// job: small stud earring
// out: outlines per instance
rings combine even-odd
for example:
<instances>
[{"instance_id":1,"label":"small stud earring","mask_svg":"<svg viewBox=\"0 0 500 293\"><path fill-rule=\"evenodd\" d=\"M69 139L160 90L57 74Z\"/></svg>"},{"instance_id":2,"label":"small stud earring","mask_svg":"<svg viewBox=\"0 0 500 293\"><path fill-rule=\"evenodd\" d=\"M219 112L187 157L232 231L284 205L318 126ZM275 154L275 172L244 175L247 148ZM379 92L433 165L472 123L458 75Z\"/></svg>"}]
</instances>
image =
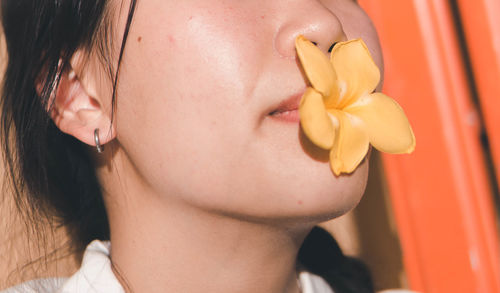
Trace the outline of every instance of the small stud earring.
<instances>
[{"instance_id":1,"label":"small stud earring","mask_svg":"<svg viewBox=\"0 0 500 293\"><path fill-rule=\"evenodd\" d=\"M104 151L104 147L105 146L101 145L99 137L99 130L97 127L94 131L94 140L96 145L97 151L98 153L102 153Z\"/></svg>"}]
</instances>

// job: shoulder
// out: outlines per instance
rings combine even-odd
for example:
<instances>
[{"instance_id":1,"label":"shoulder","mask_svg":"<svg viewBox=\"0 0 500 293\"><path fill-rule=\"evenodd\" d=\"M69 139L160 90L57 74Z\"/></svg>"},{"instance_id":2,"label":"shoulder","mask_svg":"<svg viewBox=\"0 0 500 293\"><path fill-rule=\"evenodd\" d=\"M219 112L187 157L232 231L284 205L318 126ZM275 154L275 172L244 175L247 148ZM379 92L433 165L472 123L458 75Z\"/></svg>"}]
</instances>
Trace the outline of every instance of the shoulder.
<instances>
[{"instance_id":1,"label":"shoulder","mask_svg":"<svg viewBox=\"0 0 500 293\"><path fill-rule=\"evenodd\" d=\"M112 266L110 258L110 251L111 249L109 241L101 241L95 240L87 247L82 261L82 265L79 271L69 278L57 292L58 293L84 292L93 293L103 292L112 293L124 293L124 290L114 274L112 270Z\"/></svg>"},{"instance_id":2,"label":"shoulder","mask_svg":"<svg viewBox=\"0 0 500 293\"><path fill-rule=\"evenodd\" d=\"M1 293L64 293L79 292L96 293L100 292L115 293L124 293L123 289L112 271L110 257L110 242L94 241L86 248L80 269L73 275L66 279L43 279L30 281L0 292Z\"/></svg>"},{"instance_id":3,"label":"shoulder","mask_svg":"<svg viewBox=\"0 0 500 293\"><path fill-rule=\"evenodd\" d=\"M299 273L299 282L303 293L334 293L334 292L326 281L321 277L315 274L305 271L303 271Z\"/></svg>"},{"instance_id":4,"label":"shoulder","mask_svg":"<svg viewBox=\"0 0 500 293\"><path fill-rule=\"evenodd\" d=\"M53 293L58 291L67 279L65 278L50 278L48 279L39 279L30 281L23 283L11 288L1 291L0 293Z\"/></svg>"},{"instance_id":5,"label":"shoulder","mask_svg":"<svg viewBox=\"0 0 500 293\"><path fill-rule=\"evenodd\" d=\"M306 271L302 271L299 275L299 279L302 290L303 293L341 293L339 292L335 292L330 286L327 281L320 276ZM392 289L388 290L379 291L376 293L419 293L419 292L402 289Z\"/></svg>"}]
</instances>

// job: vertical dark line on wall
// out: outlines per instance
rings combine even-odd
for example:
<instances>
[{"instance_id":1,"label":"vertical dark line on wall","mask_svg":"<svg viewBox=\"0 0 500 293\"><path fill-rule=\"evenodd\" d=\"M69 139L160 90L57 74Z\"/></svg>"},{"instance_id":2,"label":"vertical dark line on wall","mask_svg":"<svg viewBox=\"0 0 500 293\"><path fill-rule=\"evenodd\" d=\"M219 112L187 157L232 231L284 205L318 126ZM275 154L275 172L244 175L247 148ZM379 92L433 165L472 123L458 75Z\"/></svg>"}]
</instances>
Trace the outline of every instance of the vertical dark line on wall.
<instances>
[{"instance_id":1,"label":"vertical dark line on wall","mask_svg":"<svg viewBox=\"0 0 500 293\"><path fill-rule=\"evenodd\" d=\"M497 220L500 224L500 191L497 179L490 143L485 127L485 123L484 116L481 110L480 97L477 87L472 65L470 54L467 45L467 41L460 13L459 6L456 0L449 0L451 11L453 16L455 29L461 52L463 63L465 70L472 101L477 111L480 125L480 140L483 152L484 159L486 166L494 202L496 210Z\"/></svg>"}]
</instances>

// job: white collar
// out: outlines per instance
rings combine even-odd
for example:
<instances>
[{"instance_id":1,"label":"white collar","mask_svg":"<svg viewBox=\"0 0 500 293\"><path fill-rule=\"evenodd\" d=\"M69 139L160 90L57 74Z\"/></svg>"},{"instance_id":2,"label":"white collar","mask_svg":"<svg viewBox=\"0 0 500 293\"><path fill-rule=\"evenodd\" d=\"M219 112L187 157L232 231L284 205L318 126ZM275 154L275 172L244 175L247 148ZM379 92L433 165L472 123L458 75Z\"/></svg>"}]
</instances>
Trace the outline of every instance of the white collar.
<instances>
[{"instance_id":1,"label":"white collar","mask_svg":"<svg viewBox=\"0 0 500 293\"><path fill-rule=\"evenodd\" d=\"M114 274L112 270L110 258L110 251L111 247L109 241L101 241L95 240L87 246L82 263L81 268L72 276L68 279L56 293L73 293L77 292L94 293L124 293L124 290ZM333 293L333 291L326 282L320 277L308 272L301 272L299 275L299 280L301 284L303 293Z\"/></svg>"},{"instance_id":2,"label":"white collar","mask_svg":"<svg viewBox=\"0 0 500 293\"><path fill-rule=\"evenodd\" d=\"M106 242L95 240L87 246L82 262L81 268L64 283L60 289L55 292L58 293L74 293L78 292L99 293L103 292L112 293L123 293L125 292L123 288L112 271L111 262L109 257L110 253L110 243L106 241Z\"/></svg>"},{"instance_id":3,"label":"white collar","mask_svg":"<svg viewBox=\"0 0 500 293\"><path fill-rule=\"evenodd\" d=\"M5 290L0 293L105 293L124 293L124 289L119 282L113 272L110 259L110 251L111 247L109 242L96 240L89 244L86 249L84 255L81 268L73 275L69 279L57 278L33 280ZM301 285L303 293L334 293L325 280L319 276L302 270L299 275L299 281ZM378 293L418 293L414 291L398 289L381 291Z\"/></svg>"}]
</instances>

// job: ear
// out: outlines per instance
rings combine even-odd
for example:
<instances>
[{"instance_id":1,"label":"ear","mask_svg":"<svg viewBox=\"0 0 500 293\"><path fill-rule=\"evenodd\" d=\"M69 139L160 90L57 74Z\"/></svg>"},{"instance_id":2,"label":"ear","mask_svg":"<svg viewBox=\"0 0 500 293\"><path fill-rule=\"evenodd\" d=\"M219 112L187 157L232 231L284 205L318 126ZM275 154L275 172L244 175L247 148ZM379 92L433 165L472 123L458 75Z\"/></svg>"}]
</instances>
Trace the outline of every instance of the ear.
<instances>
[{"instance_id":1,"label":"ear","mask_svg":"<svg viewBox=\"0 0 500 293\"><path fill-rule=\"evenodd\" d=\"M116 136L115 128L112 124L111 118L111 112L104 105L105 98L99 96L96 90L97 84L97 79L90 74L94 71L84 65L82 58L82 54L77 52L71 60L69 68L63 72L54 99L54 103L50 114L57 127L63 132L70 135L91 146L96 146L94 135L95 129L99 129L99 139L101 146L114 139Z\"/></svg>"}]
</instances>

